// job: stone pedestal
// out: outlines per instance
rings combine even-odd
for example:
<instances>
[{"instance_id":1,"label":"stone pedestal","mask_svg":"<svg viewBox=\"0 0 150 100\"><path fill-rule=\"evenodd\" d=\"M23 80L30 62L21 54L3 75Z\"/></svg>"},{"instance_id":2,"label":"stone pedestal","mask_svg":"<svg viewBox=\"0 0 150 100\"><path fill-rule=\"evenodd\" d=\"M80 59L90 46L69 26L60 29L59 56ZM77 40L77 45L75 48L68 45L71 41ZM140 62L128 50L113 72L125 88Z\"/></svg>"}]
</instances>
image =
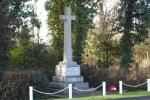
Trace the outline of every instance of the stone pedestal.
<instances>
[{"instance_id":1,"label":"stone pedestal","mask_svg":"<svg viewBox=\"0 0 150 100\"><path fill-rule=\"evenodd\" d=\"M59 63L59 65L56 65L55 74L57 76L80 76L80 65L76 65L78 64L75 62L73 62L67 65L66 63L62 61L62 62Z\"/></svg>"},{"instance_id":2,"label":"stone pedestal","mask_svg":"<svg viewBox=\"0 0 150 100\"><path fill-rule=\"evenodd\" d=\"M70 84L70 83L74 85L72 86L75 86L82 89L88 89L89 87L88 83L82 81L84 80L83 77L82 75L81 77L80 65L76 65L78 64L76 62L72 62L72 63L68 65L64 62L60 62L59 65L56 66L55 72L55 76L53 76L53 83L52 83L55 87L60 88L64 88Z\"/></svg>"}]
</instances>

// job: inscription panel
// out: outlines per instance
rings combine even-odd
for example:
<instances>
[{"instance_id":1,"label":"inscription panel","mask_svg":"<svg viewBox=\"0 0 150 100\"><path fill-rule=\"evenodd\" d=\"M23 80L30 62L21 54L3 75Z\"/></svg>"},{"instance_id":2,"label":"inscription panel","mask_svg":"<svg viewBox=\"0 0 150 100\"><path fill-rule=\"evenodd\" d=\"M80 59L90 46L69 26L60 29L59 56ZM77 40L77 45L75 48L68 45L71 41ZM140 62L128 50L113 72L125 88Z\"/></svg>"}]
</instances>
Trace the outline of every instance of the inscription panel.
<instances>
[{"instance_id":1,"label":"inscription panel","mask_svg":"<svg viewBox=\"0 0 150 100\"><path fill-rule=\"evenodd\" d=\"M68 67L66 72L66 76L80 76L80 67Z\"/></svg>"},{"instance_id":2,"label":"inscription panel","mask_svg":"<svg viewBox=\"0 0 150 100\"><path fill-rule=\"evenodd\" d=\"M80 66L71 67L61 66L56 66L56 68L55 72L56 76L80 76Z\"/></svg>"}]
</instances>

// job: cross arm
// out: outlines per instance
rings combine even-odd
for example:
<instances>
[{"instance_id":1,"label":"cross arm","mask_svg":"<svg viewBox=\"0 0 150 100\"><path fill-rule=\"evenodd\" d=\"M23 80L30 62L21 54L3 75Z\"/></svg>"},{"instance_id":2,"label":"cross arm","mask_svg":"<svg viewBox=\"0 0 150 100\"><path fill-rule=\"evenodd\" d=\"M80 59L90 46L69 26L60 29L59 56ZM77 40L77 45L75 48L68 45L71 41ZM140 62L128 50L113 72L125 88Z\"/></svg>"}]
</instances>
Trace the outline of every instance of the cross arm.
<instances>
[{"instance_id":1,"label":"cross arm","mask_svg":"<svg viewBox=\"0 0 150 100\"><path fill-rule=\"evenodd\" d=\"M76 15L67 16L65 15L60 15L59 18L65 20L69 19L74 20L76 20Z\"/></svg>"}]
</instances>

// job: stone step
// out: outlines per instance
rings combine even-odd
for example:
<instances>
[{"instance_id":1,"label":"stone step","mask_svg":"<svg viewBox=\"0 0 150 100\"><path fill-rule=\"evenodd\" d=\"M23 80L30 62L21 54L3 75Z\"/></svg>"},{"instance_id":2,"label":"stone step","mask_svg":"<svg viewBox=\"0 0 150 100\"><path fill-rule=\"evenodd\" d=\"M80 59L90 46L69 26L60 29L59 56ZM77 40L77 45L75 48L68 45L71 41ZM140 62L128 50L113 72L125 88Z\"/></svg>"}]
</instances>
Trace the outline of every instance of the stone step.
<instances>
[{"instance_id":1,"label":"stone step","mask_svg":"<svg viewBox=\"0 0 150 100\"><path fill-rule=\"evenodd\" d=\"M53 76L53 82L68 82L72 83L77 82L83 82L83 76Z\"/></svg>"},{"instance_id":2,"label":"stone step","mask_svg":"<svg viewBox=\"0 0 150 100\"><path fill-rule=\"evenodd\" d=\"M71 83L61 83L50 82L49 85L50 90L53 92L59 91L67 87L68 85L69 84ZM73 86L79 88L80 89L89 90L90 89L88 83L84 82L78 82L76 83L72 83ZM73 88L73 93L81 93L83 92L75 89L74 90ZM68 92L69 90L64 91L66 92L59 93L62 94L68 94ZM84 91L83 93L90 93L88 91L86 92Z\"/></svg>"},{"instance_id":3,"label":"stone step","mask_svg":"<svg viewBox=\"0 0 150 100\"><path fill-rule=\"evenodd\" d=\"M66 87L70 84L71 84L76 87L78 88L85 89L89 89L89 84L86 82L81 82L67 83L60 83L54 82L50 82L49 85L50 88L53 88L62 89Z\"/></svg>"},{"instance_id":4,"label":"stone step","mask_svg":"<svg viewBox=\"0 0 150 100\"><path fill-rule=\"evenodd\" d=\"M93 92L94 91L79 91L75 89L73 89L72 92L74 94L78 94L82 93L82 95L85 94L89 94ZM68 95L69 94L69 90L68 89L59 93L56 94L58 95ZM61 90L63 89L54 89L54 88L50 90L51 92L49 93L53 93ZM89 89L91 89L90 87ZM55 95L55 94L54 93L54 95Z\"/></svg>"}]
</instances>

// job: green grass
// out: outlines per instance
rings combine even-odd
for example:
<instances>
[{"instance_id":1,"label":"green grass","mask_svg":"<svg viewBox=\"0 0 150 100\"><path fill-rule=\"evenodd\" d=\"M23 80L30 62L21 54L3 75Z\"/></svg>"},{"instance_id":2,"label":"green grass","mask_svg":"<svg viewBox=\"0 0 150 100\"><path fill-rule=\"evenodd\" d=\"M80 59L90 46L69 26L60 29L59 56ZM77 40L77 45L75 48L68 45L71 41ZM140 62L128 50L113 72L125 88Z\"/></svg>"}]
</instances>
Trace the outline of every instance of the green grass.
<instances>
[{"instance_id":1,"label":"green grass","mask_svg":"<svg viewBox=\"0 0 150 100\"><path fill-rule=\"evenodd\" d=\"M76 98L71 99L73 100L105 100L118 98L122 98L135 97L146 96L150 95L150 92L142 91L139 91L135 92L128 92L124 93L121 95L117 94L113 94L105 96L92 96L88 97ZM70 100L68 99L54 99L57 100Z\"/></svg>"}]
</instances>

